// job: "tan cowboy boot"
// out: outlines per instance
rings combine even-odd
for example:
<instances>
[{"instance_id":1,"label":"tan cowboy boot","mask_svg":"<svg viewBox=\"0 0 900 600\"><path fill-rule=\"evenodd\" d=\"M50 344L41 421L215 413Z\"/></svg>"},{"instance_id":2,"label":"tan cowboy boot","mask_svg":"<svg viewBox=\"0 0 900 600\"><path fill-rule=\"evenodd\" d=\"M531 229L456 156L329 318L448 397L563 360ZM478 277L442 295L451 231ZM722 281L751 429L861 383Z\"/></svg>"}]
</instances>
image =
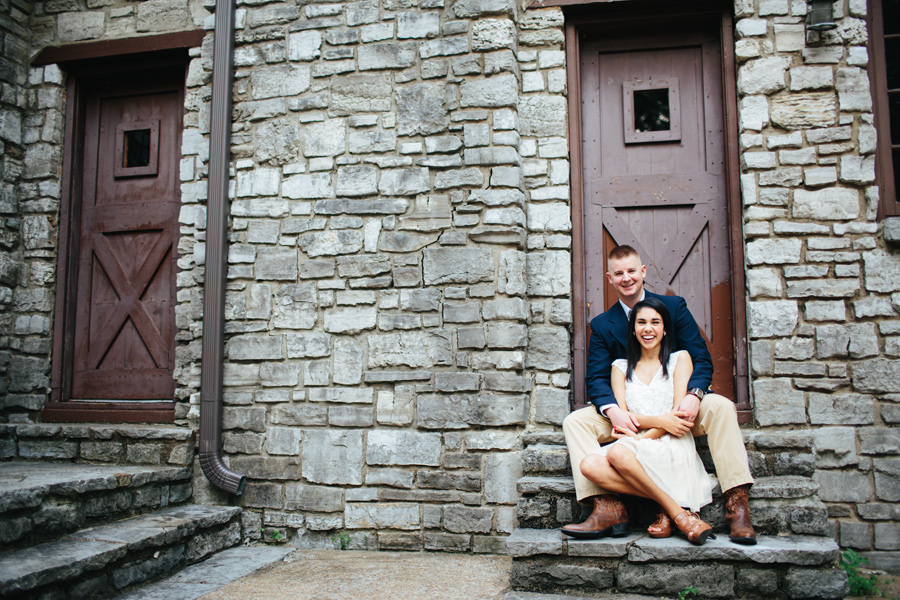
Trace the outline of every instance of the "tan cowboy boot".
<instances>
[{"instance_id":1,"label":"tan cowboy boot","mask_svg":"<svg viewBox=\"0 0 900 600\"><path fill-rule=\"evenodd\" d=\"M592 497L594 506L591 515L583 523L569 526L562 528L562 532L570 536L580 539L592 539L610 535L614 537L620 537L626 535L628 531L628 517L623 502L615 495L606 494Z\"/></svg>"},{"instance_id":2,"label":"tan cowboy boot","mask_svg":"<svg viewBox=\"0 0 900 600\"><path fill-rule=\"evenodd\" d=\"M756 535L752 526L748 502L750 484L735 487L725 491L726 503L726 523L730 529L730 538L733 542L744 545L753 545L757 544Z\"/></svg>"}]
</instances>

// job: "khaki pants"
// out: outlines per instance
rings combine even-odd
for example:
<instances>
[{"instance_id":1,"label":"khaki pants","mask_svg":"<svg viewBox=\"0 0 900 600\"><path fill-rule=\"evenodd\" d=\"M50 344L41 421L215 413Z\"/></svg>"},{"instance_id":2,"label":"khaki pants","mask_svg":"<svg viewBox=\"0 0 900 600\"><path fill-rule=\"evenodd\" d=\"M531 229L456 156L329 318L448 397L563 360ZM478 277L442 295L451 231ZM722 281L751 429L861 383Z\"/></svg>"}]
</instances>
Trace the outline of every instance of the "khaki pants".
<instances>
[{"instance_id":1,"label":"khaki pants","mask_svg":"<svg viewBox=\"0 0 900 600\"><path fill-rule=\"evenodd\" d=\"M701 402L698 415L691 433L696 437L706 435L720 485L723 491L740 485L753 483L747 456L733 403L725 397L715 394L707 394ZM572 467L578 501L596 495L609 493L589 480L581 473L580 463L586 455L598 449L601 445L612 441L610 421L599 414L593 405L572 412L562 423Z\"/></svg>"}]
</instances>

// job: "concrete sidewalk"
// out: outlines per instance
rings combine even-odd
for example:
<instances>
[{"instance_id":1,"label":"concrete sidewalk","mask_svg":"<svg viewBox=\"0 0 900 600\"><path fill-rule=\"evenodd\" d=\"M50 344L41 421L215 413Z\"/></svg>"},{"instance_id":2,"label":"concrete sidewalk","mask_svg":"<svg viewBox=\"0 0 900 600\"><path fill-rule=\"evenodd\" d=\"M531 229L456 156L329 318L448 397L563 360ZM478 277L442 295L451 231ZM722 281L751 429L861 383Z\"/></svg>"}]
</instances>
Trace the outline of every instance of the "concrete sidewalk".
<instances>
[{"instance_id":1,"label":"concrete sidewalk","mask_svg":"<svg viewBox=\"0 0 900 600\"><path fill-rule=\"evenodd\" d=\"M509 581L512 562L508 556L437 553L412 553L323 550L297 550L282 546L245 546L223 551L206 561L193 565L170 579L147 586L129 594L120 600L408 600L423 598L430 600L597 600L615 598L619 600L647 600L648 596L600 595L590 597L562 596L509 591Z\"/></svg>"}]
</instances>

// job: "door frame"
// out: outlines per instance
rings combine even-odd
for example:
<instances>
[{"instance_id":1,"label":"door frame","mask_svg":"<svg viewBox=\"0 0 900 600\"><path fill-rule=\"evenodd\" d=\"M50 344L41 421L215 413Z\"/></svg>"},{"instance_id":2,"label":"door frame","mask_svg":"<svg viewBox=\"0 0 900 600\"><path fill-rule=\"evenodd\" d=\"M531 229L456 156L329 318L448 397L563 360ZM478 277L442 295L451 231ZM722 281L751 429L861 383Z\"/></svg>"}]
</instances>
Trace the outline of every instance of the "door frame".
<instances>
[{"instance_id":1,"label":"door frame","mask_svg":"<svg viewBox=\"0 0 900 600\"><path fill-rule=\"evenodd\" d=\"M206 32L193 31L147 38L81 44L72 50L62 47L45 49L34 61L35 65L56 62L67 74L67 95L61 185L56 292L53 331L50 398L40 416L43 422L174 423L175 399L149 402L145 401L102 401L80 402L71 399L76 315L76 299L80 247L83 150L86 120L86 97L93 82L100 78L118 74L150 71L177 74L182 82L179 95L183 106L189 57L188 48L199 46ZM70 61L59 60L67 54L76 58ZM156 51L145 52L148 47Z\"/></svg>"},{"instance_id":2,"label":"door frame","mask_svg":"<svg viewBox=\"0 0 900 600\"><path fill-rule=\"evenodd\" d=\"M588 320L589 310L585 302L585 253L582 133L581 100L581 37L605 30L628 31L631 38L646 34L652 24L664 24L669 32L680 23L710 23L718 29L722 64L722 92L724 119L725 186L729 228L735 374L734 378L735 402L740 423L752 422L752 411L749 399L749 378L746 303L740 182L739 142L732 9L730 4L716 1L678 6L671 2L663 4L633 1L588 3L583 0L552 0L531 6L564 5L570 7L566 12L565 37L568 96L568 135L570 142L570 186L573 233L572 255L573 271L574 359L574 407L586 406L587 401L584 382L589 331Z\"/></svg>"}]
</instances>

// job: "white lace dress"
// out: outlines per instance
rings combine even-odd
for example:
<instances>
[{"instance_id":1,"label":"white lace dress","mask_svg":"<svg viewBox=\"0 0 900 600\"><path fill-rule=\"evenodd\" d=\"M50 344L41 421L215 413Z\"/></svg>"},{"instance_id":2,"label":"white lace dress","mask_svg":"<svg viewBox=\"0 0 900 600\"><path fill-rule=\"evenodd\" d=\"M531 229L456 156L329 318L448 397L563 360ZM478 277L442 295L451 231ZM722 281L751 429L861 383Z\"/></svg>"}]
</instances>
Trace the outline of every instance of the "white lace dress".
<instances>
[{"instance_id":1,"label":"white lace dress","mask_svg":"<svg viewBox=\"0 0 900 600\"><path fill-rule=\"evenodd\" d=\"M678 439L667 433L656 439L638 439L627 437L617 440L614 444L622 444L633 451L651 479L681 506L695 512L710 502L715 480L707 474L695 447L693 436L689 432ZM648 386L635 376L625 383L627 409L634 413L651 416L666 414L672 410L674 390L672 376L664 377L661 366ZM672 374L681 351L671 354L667 373ZM627 361L620 359L613 362L613 366L626 373ZM600 448L597 452L604 456L612 443Z\"/></svg>"}]
</instances>

